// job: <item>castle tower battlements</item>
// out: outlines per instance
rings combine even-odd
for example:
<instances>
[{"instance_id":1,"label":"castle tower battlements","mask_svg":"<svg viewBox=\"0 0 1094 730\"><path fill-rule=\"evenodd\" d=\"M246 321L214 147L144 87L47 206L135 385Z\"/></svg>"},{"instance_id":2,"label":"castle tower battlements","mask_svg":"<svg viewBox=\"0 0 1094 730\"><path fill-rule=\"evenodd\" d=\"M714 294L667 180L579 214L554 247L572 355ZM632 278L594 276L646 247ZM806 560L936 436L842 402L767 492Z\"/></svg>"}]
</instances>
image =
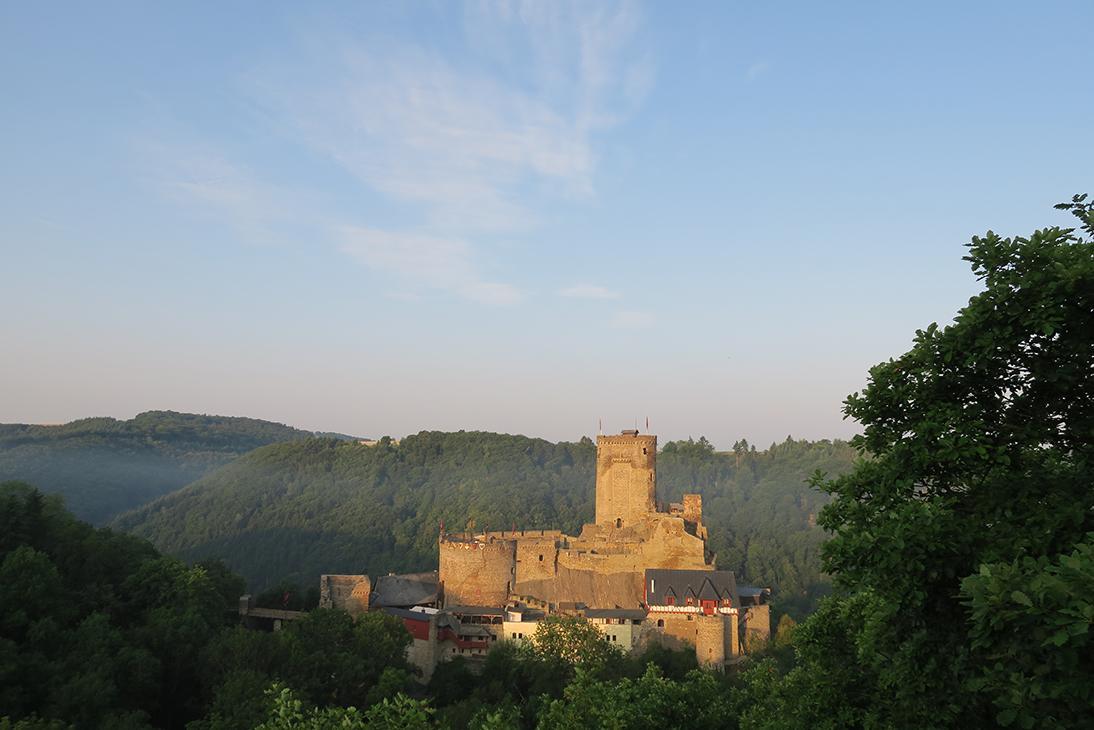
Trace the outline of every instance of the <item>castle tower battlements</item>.
<instances>
[{"instance_id":1,"label":"castle tower battlements","mask_svg":"<svg viewBox=\"0 0 1094 730\"><path fill-rule=\"evenodd\" d=\"M618 435L597 436L597 453L595 522L599 525L629 526L642 521L646 515L656 512L656 479L655 468L657 440L655 435L639 435L638 430L627 430Z\"/></svg>"}]
</instances>

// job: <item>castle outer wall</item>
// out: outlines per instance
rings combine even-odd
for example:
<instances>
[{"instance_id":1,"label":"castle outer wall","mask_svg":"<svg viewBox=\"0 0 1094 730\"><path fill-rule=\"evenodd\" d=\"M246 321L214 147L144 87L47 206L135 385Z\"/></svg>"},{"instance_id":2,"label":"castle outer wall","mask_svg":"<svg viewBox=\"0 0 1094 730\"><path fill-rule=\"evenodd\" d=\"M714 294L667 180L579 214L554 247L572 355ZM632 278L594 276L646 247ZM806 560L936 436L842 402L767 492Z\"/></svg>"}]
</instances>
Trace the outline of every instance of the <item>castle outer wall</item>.
<instances>
[{"instance_id":1,"label":"castle outer wall","mask_svg":"<svg viewBox=\"0 0 1094 730\"><path fill-rule=\"evenodd\" d=\"M350 615L355 617L369 610L371 584L367 575L321 575L320 580L320 596L319 607L324 608L338 608L347 611Z\"/></svg>"},{"instance_id":2,"label":"castle outer wall","mask_svg":"<svg viewBox=\"0 0 1094 730\"><path fill-rule=\"evenodd\" d=\"M484 536L470 539L442 537L439 546L439 573L443 586L446 605L484 606L504 606L515 585L517 545L515 540Z\"/></svg>"}]
</instances>

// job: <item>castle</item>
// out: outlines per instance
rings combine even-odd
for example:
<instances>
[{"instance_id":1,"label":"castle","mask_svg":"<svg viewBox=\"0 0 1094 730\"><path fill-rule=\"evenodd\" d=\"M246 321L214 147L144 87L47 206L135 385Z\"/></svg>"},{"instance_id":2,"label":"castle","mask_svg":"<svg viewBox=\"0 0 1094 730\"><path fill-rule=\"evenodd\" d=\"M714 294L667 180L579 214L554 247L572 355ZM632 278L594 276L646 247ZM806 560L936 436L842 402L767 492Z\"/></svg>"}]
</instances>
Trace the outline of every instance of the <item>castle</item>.
<instances>
[{"instance_id":1,"label":"castle","mask_svg":"<svg viewBox=\"0 0 1094 730\"><path fill-rule=\"evenodd\" d=\"M702 664L719 668L751 645L765 642L771 629L765 590L737 586L732 572L717 570L707 549L700 494L684 494L682 502L658 509L656 486L656 437L631 430L597 439L595 520L574 537L557 530L486 531L475 533L439 533L439 572L380 577L373 587L367 576L322 576L321 605L348 609L351 613L380 609L402 618L414 640L409 657L428 677L437 663L453 656L482 657L499 639L520 642L531 636L539 620L552 613L584 616L624 651L639 650L653 642L672 647L692 646Z\"/></svg>"},{"instance_id":2,"label":"castle","mask_svg":"<svg viewBox=\"0 0 1094 730\"><path fill-rule=\"evenodd\" d=\"M511 595L532 596L547 603L579 602L593 608L638 608L643 602L643 578L645 569L714 570L706 548L706 530L702 523L700 495L685 495L682 506L672 506L666 513L656 510L656 437L626 430L619 435L597 437L597 450L595 523L584 525L579 536L568 536L552 530L499 531L476 534L441 534L439 546L439 576L447 605L504 605Z\"/></svg>"}]
</instances>

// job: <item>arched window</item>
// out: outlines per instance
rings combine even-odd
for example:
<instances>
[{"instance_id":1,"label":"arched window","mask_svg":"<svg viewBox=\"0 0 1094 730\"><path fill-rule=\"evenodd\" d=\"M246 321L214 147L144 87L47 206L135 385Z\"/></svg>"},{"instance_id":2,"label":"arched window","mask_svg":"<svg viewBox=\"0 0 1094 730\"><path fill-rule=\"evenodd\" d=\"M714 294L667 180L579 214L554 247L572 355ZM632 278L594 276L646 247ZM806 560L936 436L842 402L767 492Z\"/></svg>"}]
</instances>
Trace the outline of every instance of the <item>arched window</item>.
<instances>
[{"instance_id":1,"label":"arched window","mask_svg":"<svg viewBox=\"0 0 1094 730\"><path fill-rule=\"evenodd\" d=\"M657 622L657 626L660 627L664 627L664 620L662 619L658 619Z\"/></svg>"},{"instance_id":2,"label":"arched window","mask_svg":"<svg viewBox=\"0 0 1094 730\"><path fill-rule=\"evenodd\" d=\"M615 524L616 528L621 528L622 524L622 520L621 518L617 518Z\"/></svg>"}]
</instances>

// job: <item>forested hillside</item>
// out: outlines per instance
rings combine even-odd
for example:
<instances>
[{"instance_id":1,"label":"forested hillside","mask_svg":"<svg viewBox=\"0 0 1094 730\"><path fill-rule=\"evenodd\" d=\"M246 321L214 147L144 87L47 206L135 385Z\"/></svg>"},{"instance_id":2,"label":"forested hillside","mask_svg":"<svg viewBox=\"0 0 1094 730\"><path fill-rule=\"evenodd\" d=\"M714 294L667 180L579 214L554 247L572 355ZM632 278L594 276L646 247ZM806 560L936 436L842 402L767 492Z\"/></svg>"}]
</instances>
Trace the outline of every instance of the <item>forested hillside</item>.
<instances>
[{"instance_id":1,"label":"forested hillside","mask_svg":"<svg viewBox=\"0 0 1094 730\"><path fill-rule=\"evenodd\" d=\"M395 444L385 439L375 446L318 439L268 446L247 455L189 486L119 518L115 525L150 539L160 548L184 558L222 557L258 591L283 578L308 586L322 573L365 572L371 575L437 568L436 539L440 522L458 530L472 521L477 528L560 528L572 533L594 516L595 444L590 440L556 444L526 437L473 432L446 433L424 432ZM658 462L660 498L676 500L683 491L701 491L719 567L736 570L742 579L776 587L785 599L802 600L816 593L821 583L818 550L823 537L812 521L825 497L804 483L817 468L836 475L851 467L854 452L844 443L788 441L761 452L739 442L736 453L716 453L707 441L666 443Z\"/></svg>"},{"instance_id":2,"label":"forested hillside","mask_svg":"<svg viewBox=\"0 0 1094 730\"><path fill-rule=\"evenodd\" d=\"M10 479L31 482L44 491L62 495L69 509L79 518L100 524L123 512L185 485L249 451L268 444L309 437L311 433L279 424L255 419L187 414L152 410L125 421L108 418L88 418L61 425L0 424L0 481Z\"/></svg>"}]
</instances>

